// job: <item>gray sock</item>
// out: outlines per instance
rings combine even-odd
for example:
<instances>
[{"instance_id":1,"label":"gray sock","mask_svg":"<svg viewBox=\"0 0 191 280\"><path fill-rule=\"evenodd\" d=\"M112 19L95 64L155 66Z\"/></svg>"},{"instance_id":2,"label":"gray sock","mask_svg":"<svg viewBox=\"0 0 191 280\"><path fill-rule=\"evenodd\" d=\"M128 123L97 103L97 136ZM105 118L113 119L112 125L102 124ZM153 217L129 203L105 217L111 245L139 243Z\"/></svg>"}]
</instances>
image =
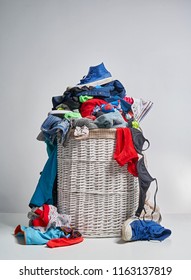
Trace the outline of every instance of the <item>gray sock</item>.
<instances>
[{"instance_id":1,"label":"gray sock","mask_svg":"<svg viewBox=\"0 0 191 280\"><path fill-rule=\"evenodd\" d=\"M116 112L105 113L105 114L98 117L94 122L99 128L110 128L123 127L127 127L127 123L123 118L119 111L114 111Z\"/></svg>"}]
</instances>

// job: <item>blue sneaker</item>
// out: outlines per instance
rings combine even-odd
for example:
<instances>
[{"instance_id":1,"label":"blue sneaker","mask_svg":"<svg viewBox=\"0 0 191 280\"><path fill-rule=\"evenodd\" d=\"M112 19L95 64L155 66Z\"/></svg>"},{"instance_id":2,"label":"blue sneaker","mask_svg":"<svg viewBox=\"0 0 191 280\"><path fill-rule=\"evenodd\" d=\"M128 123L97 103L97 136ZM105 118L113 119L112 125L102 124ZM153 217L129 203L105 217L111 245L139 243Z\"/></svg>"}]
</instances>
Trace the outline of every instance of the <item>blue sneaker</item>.
<instances>
[{"instance_id":1,"label":"blue sneaker","mask_svg":"<svg viewBox=\"0 0 191 280\"><path fill-rule=\"evenodd\" d=\"M152 220L141 220L137 218L131 218L124 222L124 223L122 227L122 238L124 241L128 241L147 240L155 240L162 241L171 235L171 231L168 229L166 229L159 224L155 222Z\"/></svg>"},{"instance_id":2,"label":"blue sneaker","mask_svg":"<svg viewBox=\"0 0 191 280\"><path fill-rule=\"evenodd\" d=\"M94 87L98 85L102 85L112 81L112 77L110 72L108 72L103 63L100 64L96 66L93 66L89 67L89 71L88 74L81 79L79 84L77 84L77 87L89 86L93 86Z\"/></svg>"}]
</instances>

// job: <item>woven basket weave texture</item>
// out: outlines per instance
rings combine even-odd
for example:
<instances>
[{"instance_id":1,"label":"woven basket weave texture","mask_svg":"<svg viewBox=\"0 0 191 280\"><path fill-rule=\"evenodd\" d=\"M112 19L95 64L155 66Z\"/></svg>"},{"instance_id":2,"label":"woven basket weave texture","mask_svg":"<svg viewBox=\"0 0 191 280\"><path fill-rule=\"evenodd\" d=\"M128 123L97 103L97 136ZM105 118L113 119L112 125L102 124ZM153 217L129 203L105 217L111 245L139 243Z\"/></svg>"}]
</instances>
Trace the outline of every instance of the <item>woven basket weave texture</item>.
<instances>
[{"instance_id":1,"label":"woven basket weave texture","mask_svg":"<svg viewBox=\"0 0 191 280\"><path fill-rule=\"evenodd\" d=\"M121 227L123 222L134 214L138 205L138 196L139 192L138 179L127 172L127 166L122 167L113 159L113 155L115 147L115 129L96 129L90 131L89 139L77 140L71 136L64 147L58 142L58 212L71 215L72 226L81 232L83 236L90 237L113 237L121 235Z\"/></svg>"}]
</instances>

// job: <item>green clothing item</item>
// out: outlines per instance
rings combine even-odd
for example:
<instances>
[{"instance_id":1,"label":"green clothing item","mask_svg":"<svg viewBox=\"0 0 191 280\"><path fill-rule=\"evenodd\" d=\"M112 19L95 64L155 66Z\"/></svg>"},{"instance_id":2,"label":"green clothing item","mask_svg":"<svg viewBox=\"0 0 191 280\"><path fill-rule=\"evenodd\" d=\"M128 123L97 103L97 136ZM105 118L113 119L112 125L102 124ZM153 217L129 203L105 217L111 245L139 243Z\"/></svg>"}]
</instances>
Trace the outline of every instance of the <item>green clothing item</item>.
<instances>
[{"instance_id":1,"label":"green clothing item","mask_svg":"<svg viewBox=\"0 0 191 280\"><path fill-rule=\"evenodd\" d=\"M136 121L132 121L132 127L135 128L139 128L139 123Z\"/></svg>"},{"instance_id":2,"label":"green clothing item","mask_svg":"<svg viewBox=\"0 0 191 280\"><path fill-rule=\"evenodd\" d=\"M82 118L81 114L78 112L69 112L64 114L64 118L68 119L77 118Z\"/></svg>"},{"instance_id":3,"label":"green clothing item","mask_svg":"<svg viewBox=\"0 0 191 280\"><path fill-rule=\"evenodd\" d=\"M89 96L85 95L83 96L82 94L80 97L79 95L79 100L82 104L83 103L88 100L91 99L93 99L93 96Z\"/></svg>"}]
</instances>

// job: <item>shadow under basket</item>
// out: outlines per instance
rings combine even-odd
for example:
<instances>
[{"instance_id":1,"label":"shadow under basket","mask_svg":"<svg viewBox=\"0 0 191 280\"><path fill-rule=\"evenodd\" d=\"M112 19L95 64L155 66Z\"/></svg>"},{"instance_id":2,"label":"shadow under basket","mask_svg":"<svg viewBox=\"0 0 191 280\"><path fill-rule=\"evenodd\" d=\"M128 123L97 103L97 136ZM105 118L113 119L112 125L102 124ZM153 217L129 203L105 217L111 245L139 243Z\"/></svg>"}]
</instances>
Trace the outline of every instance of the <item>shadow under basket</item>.
<instances>
[{"instance_id":1,"label":"shadow under basket","mask_svg":"<svg viewBox=\"0 0 191 280\"><path fill-rule=\"evenodd\" d=\"M121 227L124 221L135 214L138 206L139 186L137 178L127 172L127 165L121 167L113 158L116 140L115 137L116 133L116 129L91 129L87 139L80 140L75 138L72 132L64 147L58 142L58 184L57 189L58 200L57 202L58 212L67 214L71 216L71 226L78 230L85 237L116 237L121 236Z\"/></svg>"}]
</instances>

